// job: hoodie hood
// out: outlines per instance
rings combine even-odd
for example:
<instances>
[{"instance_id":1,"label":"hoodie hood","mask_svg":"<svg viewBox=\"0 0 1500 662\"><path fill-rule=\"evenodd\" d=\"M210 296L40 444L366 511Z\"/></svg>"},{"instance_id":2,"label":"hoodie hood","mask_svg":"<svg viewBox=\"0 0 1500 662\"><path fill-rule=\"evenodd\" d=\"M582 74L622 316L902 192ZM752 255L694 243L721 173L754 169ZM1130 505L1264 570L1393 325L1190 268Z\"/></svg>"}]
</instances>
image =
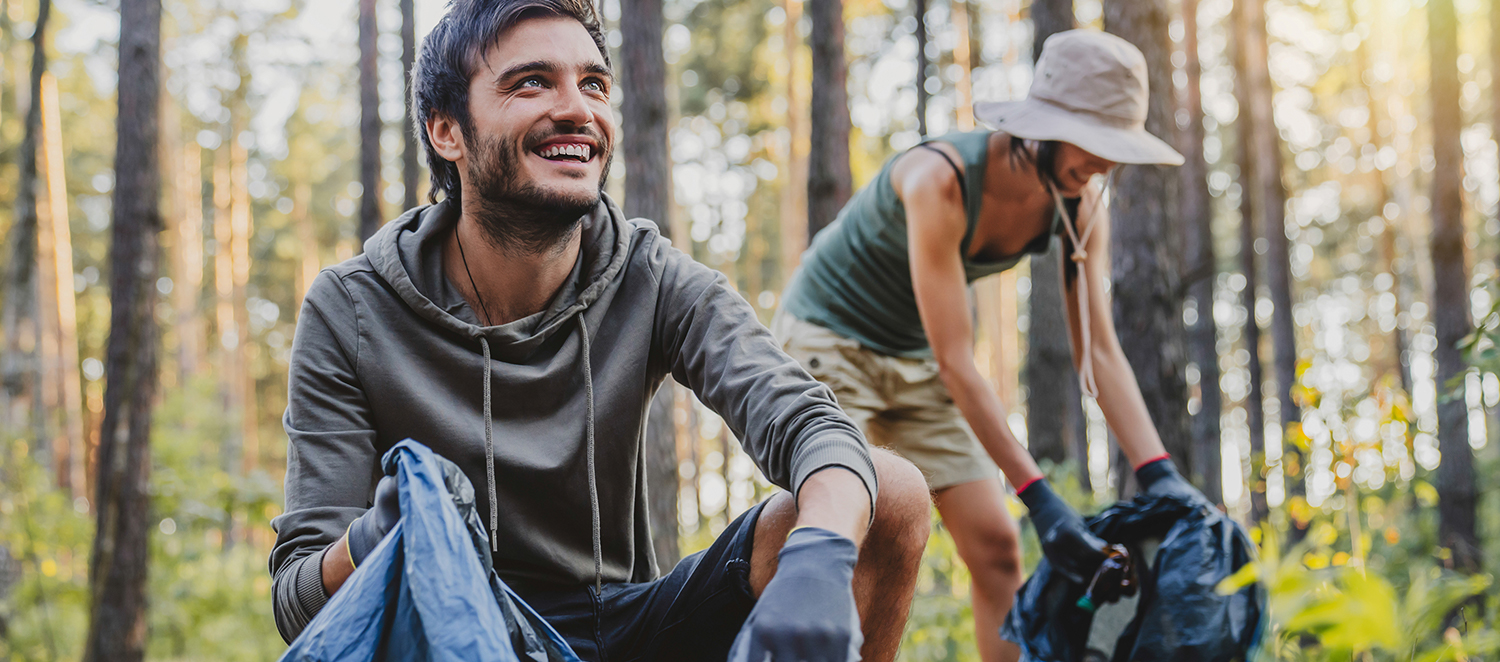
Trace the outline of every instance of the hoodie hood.
<instances>
[{"instance_id":1,"label":"hoodie hood","mask_svg":"<svg viewBox=\"0 0 1500 662\"><path fill-rule=\"evenodd\" d=\"M570 275L544 311L503 325L482 326L473 310L443 274L442 257L444 243L460 217L458 206L448 200L410 210L387 224L365 242L364 249L374 269L412 310L443 328L464 337L487 340L497 360L512 362L522 360L554 334L569 330L568 322L592 304L608 289L628 260L630 233L621 209L603 192L599 203L584 217L580 225L581 238L579 255Z\"/></svg>"}]
</instances>

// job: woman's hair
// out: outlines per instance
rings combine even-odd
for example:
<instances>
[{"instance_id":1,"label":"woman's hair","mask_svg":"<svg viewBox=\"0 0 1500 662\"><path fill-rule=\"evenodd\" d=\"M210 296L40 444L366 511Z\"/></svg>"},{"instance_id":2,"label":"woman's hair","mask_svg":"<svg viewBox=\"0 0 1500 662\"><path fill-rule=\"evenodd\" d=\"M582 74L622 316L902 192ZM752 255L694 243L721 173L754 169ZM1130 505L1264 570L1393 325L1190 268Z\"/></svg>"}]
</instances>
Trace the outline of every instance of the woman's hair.
<instances>
[{"instance_id":1,"label":"woman's hair","mask_svg":"<svg viewBox=\"0 0 1500 662\"><path fill-rule=\"evenodd\" d=\"M1011 135L1008 150L1008 155L1013 168L1019 167L1023 164L1033 167L1043 185L1059 186L1055 165L1061 142L1052 140L1044 141L1031 141Z\"/></svg>"}]
</instances>

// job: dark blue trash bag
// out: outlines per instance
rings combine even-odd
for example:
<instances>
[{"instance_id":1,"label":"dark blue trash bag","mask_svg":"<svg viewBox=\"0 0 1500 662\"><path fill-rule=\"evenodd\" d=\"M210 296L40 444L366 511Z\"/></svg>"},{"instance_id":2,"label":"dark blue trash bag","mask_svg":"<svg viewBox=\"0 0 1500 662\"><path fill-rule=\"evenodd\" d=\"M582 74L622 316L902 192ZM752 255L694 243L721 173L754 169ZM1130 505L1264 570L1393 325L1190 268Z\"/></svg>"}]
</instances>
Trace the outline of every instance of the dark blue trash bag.
<instances>
[{"instance_id":1,"label":"dark blue trash bag","mask_svg":"<svg viewBox=\"0 0 1500 662\"><path fill-rule=\"evenodd\" d=\"M1024 662L1227 662L1250 659L1260 638L1265 599L1263 588L1257 583L1225 596L1215 590L1221 581L1255 559L1255 548L1243 528L1216 509L1198 507L1177 497L1137 495L1133 500L1118 503L1087 521L1091 530L1108 543L1125 545L1135 562L1141 588L1136 597L1090 611L1078 605L1087 588L1055 573L1044 558L1021 589L1001 631L1001 637L1020 645Z\"/></svg>"},{"instance_id":2,"label":"dark blue trash bag","mask_svg":"<svg viewBox=\"0 0 1500 662\"><path fill-rule=\"evenodd\" d=\"M311 662L383 660L523 662L580 662L560 636L499 579L490 566L484 530L473 513L467 523L454 504L449 489L467 489L472 502L472 488L460 473L446 477L437 457L424 445L409 439L394 446L381 460L386 473L397 478L402 517L282 656L282 662Z\"/></svg>"}]
</instances>

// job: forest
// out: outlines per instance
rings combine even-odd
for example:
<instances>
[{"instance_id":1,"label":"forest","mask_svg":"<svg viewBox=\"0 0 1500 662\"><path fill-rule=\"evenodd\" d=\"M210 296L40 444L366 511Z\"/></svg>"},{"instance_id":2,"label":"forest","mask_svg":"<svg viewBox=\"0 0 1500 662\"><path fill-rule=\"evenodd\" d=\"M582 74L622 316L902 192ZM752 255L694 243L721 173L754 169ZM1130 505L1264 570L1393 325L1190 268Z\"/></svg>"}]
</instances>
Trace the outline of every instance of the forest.
<instances>
[{"instance_id":1,"label":"forest","mask_svg":"<svg viewBox=\"0 0 1500 662\"><path fill-rule=\"evenodd\" d=\"M1120 339L1164 444L1193 483L1251 533L1260 555L1222 589L1261 583L1269 609L1254 660L1461 661L1500 660L1500 309L1500 0L600 0L615 75L620 151L605 189L630 216L654 219L674 245L725 275L768 325L807 244L887 159L932 136L977 128L974 102L1025 98L1042 41L1075 25L1114 33L1140 48L1150 68L1149 129L1187 157L1183 167L1121 166L1113 189L1110 290ZM0 0L0 660L270 660L286 650L271 615L271 519L282 513L289 357L303 297L320 270L353 257L381 224L427 201L430 184L407 100L415 48L446 9L443 0ZM1068 502L1087 516L1134 492L1134 478L1095 401L1081 394L1066 338L1056 248L971 288L977 362L1008 411L1008 422ZM671 381L653 400L646 438L654 543L663 565L707 546L737 515L774 492L721 418ZM977 660L969 576L940 520L933 523L899 660ZM1011 495L1029 571L1041 556L1021 502Z\"/></svg>"}]
</instances>

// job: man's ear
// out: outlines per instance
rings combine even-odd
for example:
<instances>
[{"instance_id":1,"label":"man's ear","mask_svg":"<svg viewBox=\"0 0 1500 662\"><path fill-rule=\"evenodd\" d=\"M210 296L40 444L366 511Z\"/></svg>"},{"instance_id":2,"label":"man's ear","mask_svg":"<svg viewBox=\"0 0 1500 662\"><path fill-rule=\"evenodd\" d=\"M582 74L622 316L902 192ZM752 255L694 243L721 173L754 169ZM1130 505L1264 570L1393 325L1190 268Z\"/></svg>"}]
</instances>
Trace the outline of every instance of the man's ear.
<instances>
[{"instance_id":1,"label":"man's ear","mask_svg":"<svg viewBox=\"0 0 1500 662\"><path fill-rule=\"evenodd\" d=\"M429 139L435 151L444 159L456 163L464 158L466 151L463 134L458 122L443 113L432 113L426 124Z\"/></svg>"}]
</instances>

